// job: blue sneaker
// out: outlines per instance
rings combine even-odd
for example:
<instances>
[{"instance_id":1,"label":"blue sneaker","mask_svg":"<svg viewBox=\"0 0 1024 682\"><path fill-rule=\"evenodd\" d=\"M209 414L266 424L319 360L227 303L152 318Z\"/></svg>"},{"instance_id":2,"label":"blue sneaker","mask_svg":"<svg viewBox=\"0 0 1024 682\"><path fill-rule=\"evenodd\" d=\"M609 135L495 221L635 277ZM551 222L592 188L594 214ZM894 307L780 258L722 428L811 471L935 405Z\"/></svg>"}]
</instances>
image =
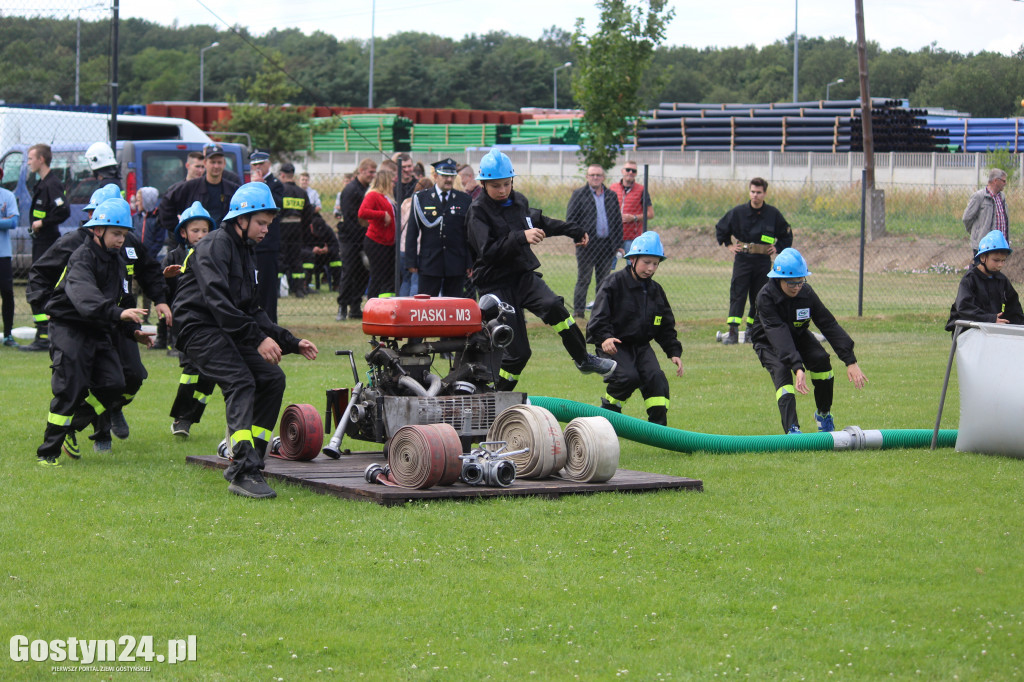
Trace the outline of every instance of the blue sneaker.
<instances>
[{"instance_id":1,"label":"blue sneaker","mask_svg":"<svg viewBox=\"0 0 1024 682\"><path fill-rule=\"evenodd\" d=\"M786 434L789 435L802 434L802 432L799 427L798 425L793 425Z\"/></svg>"},{"instance_id":2,"label":"blue sneaker","mask_svg":"<svg viewBox=\"0 0 1024 682\"><path fill-rule=\"evenodd\" d=\"M833 432L835 428L833 417L830 413L823 415L817 412L815 414L815 418L819 432Z\"/></svg>"},{"instance_id":3,"label":"blue sneaker","mask_svg":"<svg viewBox=\"0 0 1024 682\"><path fill-rule=\"evenodd\" d=\"M75 460L80 459L80 448L77 442L76 436L74 432L67 432L62 446L62 450L66 455Z\"/></svg>"}]
</instances>

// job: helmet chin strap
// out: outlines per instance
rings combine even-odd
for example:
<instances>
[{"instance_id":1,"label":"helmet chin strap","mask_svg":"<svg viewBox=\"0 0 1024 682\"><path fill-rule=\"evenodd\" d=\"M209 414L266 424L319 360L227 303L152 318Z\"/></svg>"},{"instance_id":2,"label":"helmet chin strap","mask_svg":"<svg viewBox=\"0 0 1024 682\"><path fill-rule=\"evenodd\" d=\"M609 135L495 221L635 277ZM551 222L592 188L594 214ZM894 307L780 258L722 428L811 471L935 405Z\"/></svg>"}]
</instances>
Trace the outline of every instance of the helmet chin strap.
<instances>
[{"instance_id":1,"label":"helmet chin strap","mask_svg":"<svg viewBox=\"0 0 1024 682\"><path fill-rule=\"evenodd\" d=\"M239 219L243 217L247 218L248 220L243 230L243 237L248 245L252 246L256 246L258 242L249 236L249 229L251 225L252 219L252 214L248 214L244 216L239 216Z\"/></svg>"}]
</instances>

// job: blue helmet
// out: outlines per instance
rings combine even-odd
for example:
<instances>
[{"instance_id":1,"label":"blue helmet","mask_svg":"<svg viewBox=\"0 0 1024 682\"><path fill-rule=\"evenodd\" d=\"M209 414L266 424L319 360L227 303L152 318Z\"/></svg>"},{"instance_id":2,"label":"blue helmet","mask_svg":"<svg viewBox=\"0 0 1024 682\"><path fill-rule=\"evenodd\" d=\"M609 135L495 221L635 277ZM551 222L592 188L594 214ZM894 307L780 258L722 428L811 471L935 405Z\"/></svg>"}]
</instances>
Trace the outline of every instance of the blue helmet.
<instances>
[{"instance_id":1,"label":"blue helmet","mask_svg":"<svg viewBox=\"0 0 1024 682\"><path fill-rule=\"evenodd\" d=\"M86 223L84 227L115 227L124 228L130 231L135 231L128 202L120 198L113 198L100 203L94 212L92 219Z\"/></svg>"},{"instance_id":2,"label":"blue helmet","mask_svg":"<svg viewBox=\"0 0 1024 682\"><path fill-rule=\"evenodd\" d=\"M787 248L777 255L770 271L767 276L770 278L780 278L785 279L805 277L812 274L808 270L807 264L804 258L796 249L791 248Z\"/></svg>"},{"instance_id":3,"label":"blue helmet","mask_svg":"<svg viewBox=\"0 0 1024 682\"><path fill-rule=\"evenodd\" d=\"M625 254L625 258L629 258L635 256L653 256L658 257L662 261L666 259L660 237L658 233L653 231L646 231L633 240L629 252Z\"/></svg>"},{"instance_id":4,"label":"blue helmet","mask_svg":"<svg viewBox=\"0 0 1024 682\"><path fill-rule=\"evenodd\" d=\"M120 187L114 183L110 183L99 188L92 193L89 203L85 206L83 210L88 211L94 211L100 204L109 199L118 198L122 198L122 192Z\"/></svg>"},{"instance_id":5,"label":"blue helmet","mask_svg":"<svg viewBox=\"0 0 1024 682\"><path fill-rule=\"evenodd\" d=\"M979 247L975 258L975 262L979 262L982 254L993 251L1005 251L1009 254L1012 250L1002 232L998 230L992 230L979 240Z\"/></svg>"},{"instance_id":6,"label":"blue helmet","mask_svg":"<svg viewBox=\"0 0 1024 682\"><path fill-rule=\"evenodd\" d=\"M181 228L185 226L190 221L198 219L205 220L209 225L209 230L213 231L216 227L210 214L202 205L199 201L196 201L182 213L176 228L175 236L180 244L187 245L188 241L181 234Z\"/></svg>"},{"instance_id":7,"label":"blue helmet","mask_svg":"<svg viewBox=\"0 0 1024 682\"><path fill-rule=\"evenodd\" d=\"M241 186L232 197L229 204L229 211L224 217L225 221L247 214L266 211L276 213L279 209L275 202L269 187L264 182L250 182Z\"/></svg>"},{"instance_id":8,"label":"blue helmet","mask_svg":"<svg viewBox=\"0 0 1024 682\"><path fill-rule=\"evenodd\" d=\"M508 156L493 148L481 159L479 172L476 177L476 181L504 179L515 177L515 173L511 161Z\"/></svg>"}]
</instances>

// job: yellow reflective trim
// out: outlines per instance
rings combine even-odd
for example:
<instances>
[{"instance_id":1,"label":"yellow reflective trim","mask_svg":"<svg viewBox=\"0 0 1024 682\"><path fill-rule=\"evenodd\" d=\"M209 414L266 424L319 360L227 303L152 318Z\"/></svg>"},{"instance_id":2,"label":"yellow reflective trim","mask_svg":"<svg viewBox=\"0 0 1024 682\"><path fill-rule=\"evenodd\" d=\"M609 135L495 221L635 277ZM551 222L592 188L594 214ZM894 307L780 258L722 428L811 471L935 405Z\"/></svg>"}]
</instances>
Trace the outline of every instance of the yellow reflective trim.
<instances>
[{"instance_id":1,"label":"yellow reflective trim","mask_svg":"<svg viewBox=\"0 0 1024 682\"><path fill-rule=\"evenodd\" d=\"M614 405L622 406L625 401L617 399L610 395L611 394L605 393L604 399L608 402Z\"/></svg>"},{"instance_id":2,"label":"yellow reflective trim","mask_svg":"<svg viewBox=\"0 0 1024 682\"><path fill-rule=\"evenodd\" d=\"M184 260L181 267L181 273L186 272L187 264L191 256L194 252L194 249L191 249Z\"/></svg>"},{"instance_id":3,"label":"yellow reflective trim","mask_svg":"<svg viewBox=\"0 0 1024 682\"><path fill-rule=\"evenodd\" d=\"M314 265L313 263L303 263L303 268L309 270L313 270L315 266ZM293 276L295 276L294 273Z\"/></svg>"},{"instance_id":4,"label":"yellow reflective trim","mask_svg":"<svg viewBox=\"0 0 1024 682\"><path fill-rule=\"evenodd\" d=\"M655 396L646 399L644 403L645 408L648 409L655 406L663 406L668 409L670 403L669 398L665 397Z\"/></svg>"},{"instance_id":5,"label":"yellow reflective trim","mask_svg":"<svg viewBox=\"0 0 1024 682\"><path fill-rule=\"evenodd\" d=\"M661 324L662 320L662 316L655 316L653 322L654 326L658 326Z\"/></svg>"},{"instance_id":6,"label":"yellow reflective trim","mask_svg":"<svg viewBox=\"0 0 1024 682\"><path fill-rule=\"evenodd\" d=\"M283 209L290 210L297 210L301 211L304 207L305 203L304 199L296 197L283 197Z\"/></svg>"},{"instance_id":7,"label":"yellow reflective trim","mask_svg":"<svg viewBox=\"0 0 1024 682\"><path fill-rule=\"evenodd\" d=\"M305 277L305 273L299 272L297 273L291 273L291 277L294 279L304 279Z\"/></svg>"},{"instance_id":8,"label":"yellow reflective trim","mask_svg":"<svg viewBox=\"0 0 1024 682\"><path fill-rule=\"evenodd\" d=\"M127 275L129 276L133 276L134 274L134 264L130 263L129 262L126 266Z\"/></svg>"},{"instance_id":9,"label":"yellow reflective trim","mask_svg":"<svg viewBox=\"0 0 1024 682\"><path fill-rule=\"evenodd\" d=\"M48 316L45 314L33 314L33 322L38 323L42 322L44 323L48 321Z\"/></svg>"},{"instance_id":10,"label":"yellow reflective trim","mask_svg":"<svg viewBox=\"0 0 1024 682\"><path fill-rule=\"evenodd\" d=\"M747 317L747 319L746 320L748 325L752 325L755 321L755 318L751 317Z\"/></svg>"},{"instance_id":11,"label":"yellow reflective trim","mask_svg":"<svg viewBox=\"0 0 1024 682\"><path fill-rule=\"evenodd\" d=\"M520 379L520 375L512 374L504 369L499 369L499 375L500 377L510 381L517 381Z\"/></svg>"},{"instance_id":12,"label":"yellow reflective trim","mask_svg":"<svg viewBox=\"0 0 1024 682\"><path fill-rule=\"evenodd\" d=\"M34 209L32 213L33 218L40 219L44 219L47 214L45 211Z\"/></svg>"},{"instance_id":13,"label":"yellow reflective trim","mask_svg":"<svg viewBox=\"0 0 1024 682\"><path fill-rule=\"evenodd\" d=\"M808 371L807 374L812 380L825 380L834 378L834 372L830 370L826 372L816 372Z\"/></svg>"},{"instance_id":14,"label":"yellow reflective trim","mask_svg":"<svg viewBox=\"0 0 1024 682\"><path fill-rule=\"evenodd\" d=\"M572 317L570 317L565 320L552 326L553 330L557 332L568 330L570 326L574 325L574 321Z\"/></svg>"},{"instance_id":15,"label":"yellow reflective trim","mask_svg":"<svg viewBox=\"0 0 1024 682\"><path fill-rule=\"evenodd\" d=\"M778 400L785 395L795 393L795 389L793 385L789 384L790 385L785 385L779 388L776 393L776 399Z\"/></svg>"},{"instance_id":16,"label":"yellow reflective trim","mask_svg":"<svg viewBox=\"0 0 1024 682\"><path fill-rule=\"evenodd\" d=\"M734 325L738 325L742 322L742 318L738 317L727 317L727 324Z\"/></svg>"},{"instance_id":17,"label":"yellow reflective trim","mask_svg":"<svg viewBox=\"0 0 1024 682\"><path fill-rule=\"evenodd\" d=\"M96 414L98 415L103 413L106 409L98 399L90 392L85 396L85 402L93 407Z\"/></svg>"},{"instance_id":18,"label":"yellow reflective trim","mask_svg":"<svg viewBox=\"0 0 1024 682\"><path fill-rule=\"evenodd\" d=\"M776 238L765 235L761 235L761 241L768 244L775 244L777 240L776 239Z\"/></svg>"},{"instance_id":19,"label":"yellow reflective trim","mask_svg":"<svg viewBox=\"0 0 1024 682\"><path fill-rule=\"evenodd\" d=\"M272 429L268 429L263 427L259 427L254 425L252 428L252 434L254 439L259 439L265 441L269 441L271 437L272 433Z\"/></svg>"},{"instance_id":20,"label":"yellow reflective trim","mask_svg":"<svg viewBox=\"0 0 1024 682\"><path fill-rule=\"evenodd\" d=\"M339 259L334 261L330 261L328 265L330 266L328 267L341 267L342 263Z\"/></svg>"},{"instance_id":21,"label":"yellow reflective trim","mask_svg":"<svg viewBox=\"0 0 1024 682\"><path fill-rule=\"evenodd\" d=\"M209 394L204 394L199 391L195 391L193 395L193 399L200 403L206 405L209 398Z\"/></svg>"},{"instance_id":22,"label":"yellow reflective trim","mask_svg":"<svg viewBox=\"0 0 1024 682\"><path fill-rule=\"evenodd\" d=\"M382 298L395 297L396 295L395 293L391 292L387 292L383 293L379 293L378 298Z\"/></svg>"},{"instance_id":23,"label":"yellow reflective trim","mask_svg":"<svg viewBox=\"0 0 1024 682\"><path fill-rule=\"evenodd\" d=\"M72 416L61 415L51 412L48 413L47 422L59 426L70 426L72 421Z\"/></svg>"},{"instance_id":24,"label":"yellow reflective trim","mask_svg":"<svg viewBox=\"0 0 1024 682\"><path fill-rule=\"evenodd\" d=\"M178 383L187 385L197 383L198 379L198 375L195 375L182 373Z\"/></svg>"},{"instance_id":25,"label":"yellow reflective trim","mask_svg":"<svg viewBox=\"0 0 1024 682\"><path fill-rule=\"evenodd\" d=\"M230 438L232 449L239 443L246 442L251 446L253 446L253 438L251 430L246 429L244 430L239 430L231 434Z\"/></svg>"},{"instance_id":26,"label":"yellow reflective trim","mask_svg":"<svg viewBox=\"0 0 1024 682\"><path fill-rule=\"evenodd\" d=\"M55 283L55 288L60 285L67 273L67 268L65 265L65 267L62 271L60 276L58 279L56 285Z\"/></svg>"}]
</instances>

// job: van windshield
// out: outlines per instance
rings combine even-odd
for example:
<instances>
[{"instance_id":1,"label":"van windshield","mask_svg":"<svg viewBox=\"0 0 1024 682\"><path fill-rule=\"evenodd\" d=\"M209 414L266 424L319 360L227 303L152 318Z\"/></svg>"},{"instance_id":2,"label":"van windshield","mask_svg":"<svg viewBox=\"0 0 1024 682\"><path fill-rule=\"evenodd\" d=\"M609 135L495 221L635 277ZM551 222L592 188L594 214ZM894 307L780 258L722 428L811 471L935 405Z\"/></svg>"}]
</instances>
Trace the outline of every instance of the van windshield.
<instances>
[{"instance_id":1,"label":"van windshield","mask_svg":"<svg viewBox=\"0 0 1024 682\"><path fill-rule=\"evenodd\" d=\"M186 178L186 164L188 153L188 149L158 149L142 151L142 175L145 179L146 184L156 188L162 197L170 186ZM238 174L236 159L234 155L228 153L225 157L227 170Z\"/></svg>"}]
</instances>

